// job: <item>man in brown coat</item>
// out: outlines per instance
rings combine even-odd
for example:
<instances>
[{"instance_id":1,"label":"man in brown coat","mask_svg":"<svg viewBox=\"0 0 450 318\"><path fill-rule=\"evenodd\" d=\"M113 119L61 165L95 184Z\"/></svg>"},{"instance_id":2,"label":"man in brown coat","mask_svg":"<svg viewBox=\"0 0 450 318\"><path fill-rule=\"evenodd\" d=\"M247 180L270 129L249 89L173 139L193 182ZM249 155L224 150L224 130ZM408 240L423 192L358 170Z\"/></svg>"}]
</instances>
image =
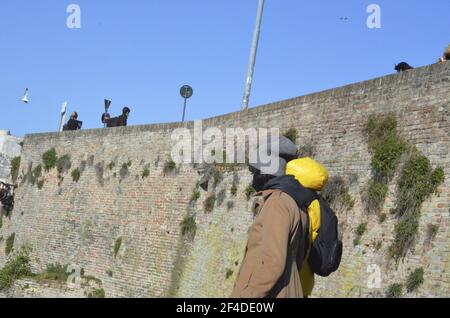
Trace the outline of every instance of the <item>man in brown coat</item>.
<instances>
[{"instance_id":1,"label":"man in brown coat","mask_svg":"<svg viewBox=\"0 0 450 318\"><path fill-rule=\"evenodd\" d=\"M279 168L275 173L266 173L266 167L260 163L250 163L250 170L253 174L253 186L257 192L256 196L259 200L261 208L249 232L248 241L244 258L231 297L236 298L303 298L303 294L299 274L300 265L303 261L307 239L307 231L308 225L307 214L300 209L306 209L305 202L309 193L294 177L285 175L286 163L296 157L297 147L288 139L280 137Z\"/></svg>"}]
</instances>

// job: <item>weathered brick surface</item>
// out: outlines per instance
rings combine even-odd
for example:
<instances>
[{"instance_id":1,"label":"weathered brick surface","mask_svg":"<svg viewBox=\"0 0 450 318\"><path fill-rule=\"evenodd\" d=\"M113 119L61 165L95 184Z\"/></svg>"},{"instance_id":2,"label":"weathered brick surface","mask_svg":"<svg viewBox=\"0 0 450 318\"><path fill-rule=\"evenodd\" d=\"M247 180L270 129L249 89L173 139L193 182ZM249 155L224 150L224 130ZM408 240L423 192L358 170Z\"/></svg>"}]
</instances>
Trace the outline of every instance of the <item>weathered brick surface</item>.
<instances>
[{"instance_id":1,"label":"weathered brick surface","mask_svg":"<svg viewBox=\"0 0 450 318\"><path fill-rule=\"evenodd\" d=\"M250 181L250 174L241 170L237 198L230 195L232 174L227 174L215 192L225 189L226 200L210 214L204 214L202 204L207 194L203 192L194 208L189 205L192 189L200 176L191 165L182 165L176 175L163 176L162 168L170 154L172 130L179 127L192 128L193 123L167 124L25 136L21 169L26 174L29 165L36 166L46 150L55 147L59 155L70 154L73 168L86 166L78 182L73 182L69 172L59 187L56 170L44 173L45 183L42 189L25 182L18 188L15 209L10 220L5 218L0 233L4 238L16 232L16 249L23 244L31 244L36 261L32 264L37 271L50 263L74 264L84 268L87 274L100 278L108 297L157 297L169 295L207 297L226 296L230 293L241 259L248 229L253 219L250 202L246 200L244 190ZM350 194L357 200L354 209L341 214L339 219L349 225L343 239L345 247L342 266L339 272L326 279L318 279L314 296L325 297L383 296L386 287L395 282L403 282L410 271L421 265L425 270L425 283L414 296L450 296L449 254L450 138L450 63L427 67L280 102L203 121L203 127L279 127L282 131L292 127L297 128L300 145L311 143L316 146L316 159L327 166L332 176L357 177L350 186ZM362 212L361 194L371 175L369 153L361 131L371 113L395 112L399 122L399 133L428 157L434 167L442 166L446 175L445 182L440 188L440 196L435 196L424 202L420 224L420 235L414 250L398 268L387 265L387 248L392 240L395 221L389 214L395 195L395 186L391 186L384 209L388 216L387 221L380 225L375 216L368 216ZM180 239L180 223L187 214L194 212L198 223L197 235L192 243ZM381 288L368 289L368 266L375 264L381 268ZM360 246L353 247L354 230L362 221L370 224ZM431 223L440 225L438 234L431 244L426 244L426 226ZM115 258L113 248L117 237L123 237L121 249ZM6 262L3 240L0 244L0 266ZM372 241L383 240L382 248L377 252L372 246ZM131 160L128 176L120 167ZM149 177L143 179L141 175L146 165L150 171ZM226 203L231 200L235 206L229 210ZM115 167L111 170L106 166L115 161Z\"/></svg>"},{"instance_id":2,"label":"weathered brick surface","mask_svg":"<svg viewBox=\"0 0 450 318\"><path fill-rule=\"evenodd\" d=\"M21 148L20 143L22 142L22 138L15 137L10 135L9 131L0 130L0 179L8 181L9 174L11 166L11 161L14 157L19 156L21 152Z\"/></svg>"}]
</instances>

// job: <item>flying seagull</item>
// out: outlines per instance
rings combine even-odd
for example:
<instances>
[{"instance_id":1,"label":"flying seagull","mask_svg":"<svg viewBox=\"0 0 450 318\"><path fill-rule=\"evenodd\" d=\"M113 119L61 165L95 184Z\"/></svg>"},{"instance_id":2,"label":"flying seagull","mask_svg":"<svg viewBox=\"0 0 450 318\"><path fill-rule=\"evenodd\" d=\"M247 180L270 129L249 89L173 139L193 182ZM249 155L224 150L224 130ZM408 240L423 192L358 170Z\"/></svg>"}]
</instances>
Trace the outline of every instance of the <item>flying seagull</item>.
<instances>
[{"instance_id":1,"label":"flying seagull","mask_svg":"<svg viewBox=\"0 0 450 318\"><path fill-rule=\"evenodd\" d=\"M27 104L29 103L29 99L28 98L29 94L29 90L30 89L26 88L24 95L21 100L23 102Z\"/></svg>"}]
</instances>

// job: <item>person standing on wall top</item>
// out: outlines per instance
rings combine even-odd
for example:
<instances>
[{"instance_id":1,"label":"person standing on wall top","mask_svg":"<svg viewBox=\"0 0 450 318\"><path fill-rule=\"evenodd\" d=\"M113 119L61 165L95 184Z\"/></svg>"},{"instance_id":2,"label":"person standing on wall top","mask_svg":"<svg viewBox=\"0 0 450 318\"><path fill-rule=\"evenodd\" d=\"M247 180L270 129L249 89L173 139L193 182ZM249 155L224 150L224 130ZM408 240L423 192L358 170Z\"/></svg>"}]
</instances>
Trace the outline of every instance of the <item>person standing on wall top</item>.
<instances>
[{"instance_id":1,"label":"person standing on wall top","mask_svg":"<svg viewBox=\"0 0 450 318\"><path fill-rule=\"evenodd\" d=\"M63 130L66 131L73 131L80 130L82 126L82 122L77 120L78 116L77 112L73 112L71 115L69 120L65 126L64 124Z\"/></svg>"},{"instance_id":2,"label":"person standing on wall top","mask_svg":"<svg viewBox=\"0 0 450 318\"><path fill-rule=\"evenodd\" d=\"M126 107L124 107L122 111L122 115L117 118L119 118L118 122L118 126L127 126L127 120L131 111L130 108Z\"/></svg>"},{"instance_id":3,"label":"person standing on wall top","mask_svg":"<svg viewBox=\"0 0 450 318\"><path fill-rule=\"evenodd\" d=\"M110 118L110 116L107 112L102 115L102 123L106 124L106 128L127 126L127 120L131 111L129 107L124 107L122 111L122 115L118 116L119 117Z\"/></svg>"},{"instance_id":4,"label":"person standing on wall top","mask_svg":"<svg viewBox=\"0 0 450 318\"><path fill-rule=\"evenodd\" d=\"M237 277L231 297L236 298L304 298L299 272L306 252L308 225L307 214L301 211L299 207L305 205L304 201L309 195L308 191L292 176L286 176L286 163L297 158L297 148L294 143L285 137L280 137L279 148L279 169L274 173L263 162L250 163L249 169L253 175L253 186L257 192L256 197L259 202L254 208L259 211L253 224L249 231L248 239L244 259ZM270 141L266 144L260 144L258 149L265 148L270 149Z\"/></svg>"}]
</instances>

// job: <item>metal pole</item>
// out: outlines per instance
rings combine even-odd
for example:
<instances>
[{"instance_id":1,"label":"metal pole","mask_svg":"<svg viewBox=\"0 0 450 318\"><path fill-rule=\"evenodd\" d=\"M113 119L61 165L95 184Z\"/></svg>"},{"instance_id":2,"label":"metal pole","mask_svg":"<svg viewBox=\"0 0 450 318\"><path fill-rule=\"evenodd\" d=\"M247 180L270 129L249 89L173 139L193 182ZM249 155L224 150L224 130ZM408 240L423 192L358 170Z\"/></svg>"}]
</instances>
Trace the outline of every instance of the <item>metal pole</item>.
<instances>
[{"instance_id":1,"label":"metal pole","mask_svg":"<svg viewBox=\"0 0 450 318\"><path fill-rule=\"evenodd\" d=\"M61 109L61 115L59 131L61 132L63 131L63 127L65 122L65 118L67 109L67 102L64 102Z\"/></svg>"},{"instance_id":2,"label":"metal pole","mask_svg":"<svg viewBox=\"0 0 450 318\"><path fill-rule=\"evenodd\" d=\"M262 19L264 6L264 0L259 0L259 3L256 23L254 32L249 64L244 95L242 103L242 110L247 110L249 105L249 100L253 78L254 69L255 65L256 57L259 41L261 26Z\"/></svg>"},{"instance_id":3,"label":"metal pole","mask_svg":"<svg viewBox=\"0 0 450 318\"><path fill-rule=\"evenodd\" d=\"M186 121L185 120L185 115L187 102L187 98L185 98L184 101L184 106L183 113L182 122Z\"/></svg>"}]
</instances>

